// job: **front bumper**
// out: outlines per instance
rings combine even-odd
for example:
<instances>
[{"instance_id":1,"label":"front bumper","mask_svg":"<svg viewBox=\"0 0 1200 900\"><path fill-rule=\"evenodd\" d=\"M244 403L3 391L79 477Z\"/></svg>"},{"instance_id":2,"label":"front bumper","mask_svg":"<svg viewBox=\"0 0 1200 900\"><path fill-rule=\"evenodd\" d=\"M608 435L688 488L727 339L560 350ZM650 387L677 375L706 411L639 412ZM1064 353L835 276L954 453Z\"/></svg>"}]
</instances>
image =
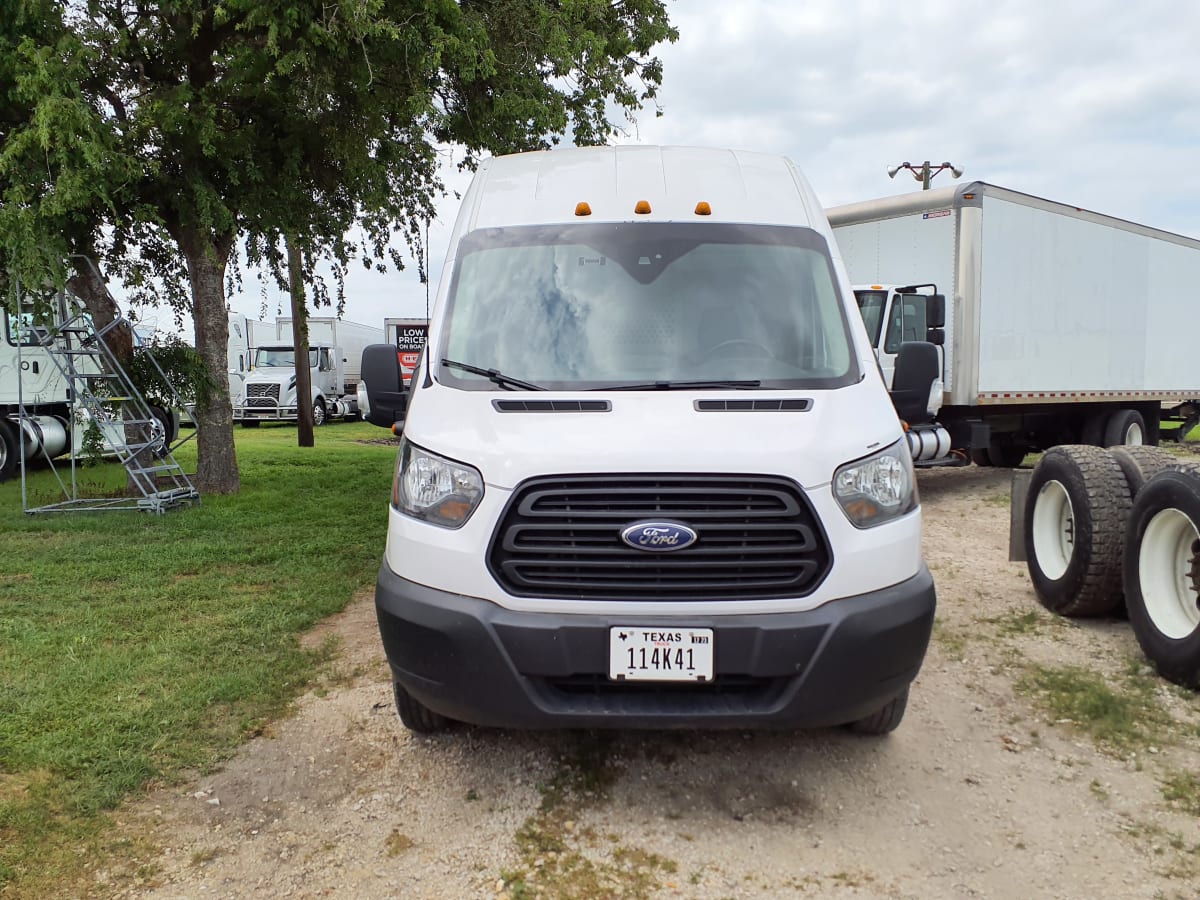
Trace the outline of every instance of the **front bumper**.
<instances>
[{"instance_id":1,"label":"front bumper","mask_svg":"<svg viewBox=\"0 0 1200 900\"><path fill-rule=\"evenodd\" d=\"M483 600L431 589L397 576L385 563L376 582L376 607L383 645L395 679L419 702L444 716L478 725L521 728L824 727L851 722L873 713L902 691L917 676L929 642L936 603L933 579L924 564L914 578L880 591L836 600L805 612L763 614L646 616L517 612ZM713 628L716 676L712 684L618 684L607 680L609 628L614 625Z\"/></svg>"}]
</instances>

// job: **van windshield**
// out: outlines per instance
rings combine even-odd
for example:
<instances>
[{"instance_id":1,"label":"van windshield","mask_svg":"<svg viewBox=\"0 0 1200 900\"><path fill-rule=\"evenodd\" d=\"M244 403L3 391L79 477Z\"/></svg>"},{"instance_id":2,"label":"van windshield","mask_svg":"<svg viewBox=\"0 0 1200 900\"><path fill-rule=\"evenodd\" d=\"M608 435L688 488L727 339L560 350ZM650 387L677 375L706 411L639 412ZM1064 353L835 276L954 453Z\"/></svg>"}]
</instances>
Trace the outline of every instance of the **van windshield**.
<instances>
[{"instance_id":1,"label":"van windshield","mask_svg":"<svg viewBox=\"0 0 1200 900\"><path fill-rule=\"evenodd\" d=\"M759 382L763 388L836 387L858 381L858 373L825 239L811 229L775 226L638 222L481 229L462 239L453 276L439 360L448 359L552 389L589 389L658 382ZM441 366L440 381L467 389L500 391L505 386L459 367Z\"/></svg>"}]
</instances>

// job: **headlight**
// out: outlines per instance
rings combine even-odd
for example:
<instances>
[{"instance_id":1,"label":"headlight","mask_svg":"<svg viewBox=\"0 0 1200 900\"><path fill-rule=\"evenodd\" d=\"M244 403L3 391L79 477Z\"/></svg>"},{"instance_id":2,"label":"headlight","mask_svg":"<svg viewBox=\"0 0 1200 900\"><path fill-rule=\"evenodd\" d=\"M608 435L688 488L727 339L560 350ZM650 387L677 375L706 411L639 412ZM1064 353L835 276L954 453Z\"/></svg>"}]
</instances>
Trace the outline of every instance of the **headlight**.
<instances>
[{"instance_id":1,"label":"headlight","mask_svg":"<svg viewBox=\"0 0 1200 900\"><path fill-rule=\"evenodd\" d=\"M834 496L853 525L859 528L868 528L893 520L915 509L918 504L917 493L911 458L905 441L901 441L884 450L864 459L849 463L836 470L833 483Z\"/></svg>"},{"instance_id":2,"label":"headlight","mask_svg":"<svg viewBox=\"0 0 1200 900\"><path fill-rule=\"evenodd\" d=\"M393 506L402 513L446 528L458 528L465 524L481 500L483 493L483 479L476 469L430 453L402 439L393 489Z\"/></svg>"}]
</instances>

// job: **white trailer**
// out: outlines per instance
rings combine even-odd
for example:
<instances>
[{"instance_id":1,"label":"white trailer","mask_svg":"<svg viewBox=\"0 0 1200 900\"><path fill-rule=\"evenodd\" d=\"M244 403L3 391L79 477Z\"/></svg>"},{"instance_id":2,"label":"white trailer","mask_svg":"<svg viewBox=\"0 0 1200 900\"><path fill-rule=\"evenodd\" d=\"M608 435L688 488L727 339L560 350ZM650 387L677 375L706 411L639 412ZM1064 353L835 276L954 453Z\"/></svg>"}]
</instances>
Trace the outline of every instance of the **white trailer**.
<instances>
[{"instance_id":1,"label":"white trailer","mask_svg":"<svg viewBox=\"0 0 1200 900\"><path fill-rule=\"evenodd\" d=\"M404 384L409 385L427 339L429 320L425 318L385 318L384 323L385 342L396 347Z\"/></svg>"},{"instance_id":2,"label":"white trailer","mask_svg":"<svg viewBox=\"0 0 1200 900\"><path fill-rule=\"evenodd\" d=\"M1015 465L1027 453L1063 443L1117 444L1157 443L1163 419L1182 419L1186 429L1200 416L1200 367L1195 364L1189 321L1194 301L1189 287L1200 282L1200 241L981 182L840 206L826 210L887 383L897 352L904 341L930 341L941 347L943 386L928 407L950 438L917 462L973 460L983 465ZM945 297L943 317L935 293Z\"/></svg>"},{"instance_id":3,"label":"white trailer","mask_svg":"<svg viewBox=\"0 0 1200 900\"><path fill-rule=\"evenodd\" d=\"M328 317L309 317L308 322L309 342L308 353L299 355L302 363L306 357L310 374L314 424L321 425L329 418L346 418L358 415L357 393L363 347L383 342L382 329ZM296 390L296 372L297 356L293 344L292 317L280 317L275 322L273 339L259 341L254 349L252 370L247 374L240 393L234 402L233 419L252 427L263 421L296 421L298 417Z\"/></svg>"}]
</instances>

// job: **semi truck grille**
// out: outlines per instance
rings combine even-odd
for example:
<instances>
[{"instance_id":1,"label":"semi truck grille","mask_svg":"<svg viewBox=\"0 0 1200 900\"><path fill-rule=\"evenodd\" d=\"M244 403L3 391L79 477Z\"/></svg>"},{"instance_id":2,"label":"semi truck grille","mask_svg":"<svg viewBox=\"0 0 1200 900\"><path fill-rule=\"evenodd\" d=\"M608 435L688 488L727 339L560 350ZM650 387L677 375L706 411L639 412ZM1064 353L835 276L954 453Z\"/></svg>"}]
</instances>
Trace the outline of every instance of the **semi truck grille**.
<instances>
[{"instance_id":1,"label":"semi truck grille","mask_svg":"<svg viewBox=\"0 0 1200 900\"><path fill-rule=\"evenodd\" d=\"M277 406L279 399L279 384L246 384L246 392L247 406Z\"/></svg>"},{"instance_id":2,"label":"semi truck grille","mask_svg":"<svg viewBox=\"0 0 1200 900\"><path fill-rule=\"evenodd\" d=\"M826 576L831 563L827 540L802 490L789 479L767 476L689 475L634 475L564 476L534 479L519 486L502 515L488 552L489 569L502 587L513 595L586 600L733 600L796 597L810 594ZM624 528L642 521L683 522L698 534L694 545L670 552L650 552L628 546L620 537Z\"/></svg>"}]
</instances>

